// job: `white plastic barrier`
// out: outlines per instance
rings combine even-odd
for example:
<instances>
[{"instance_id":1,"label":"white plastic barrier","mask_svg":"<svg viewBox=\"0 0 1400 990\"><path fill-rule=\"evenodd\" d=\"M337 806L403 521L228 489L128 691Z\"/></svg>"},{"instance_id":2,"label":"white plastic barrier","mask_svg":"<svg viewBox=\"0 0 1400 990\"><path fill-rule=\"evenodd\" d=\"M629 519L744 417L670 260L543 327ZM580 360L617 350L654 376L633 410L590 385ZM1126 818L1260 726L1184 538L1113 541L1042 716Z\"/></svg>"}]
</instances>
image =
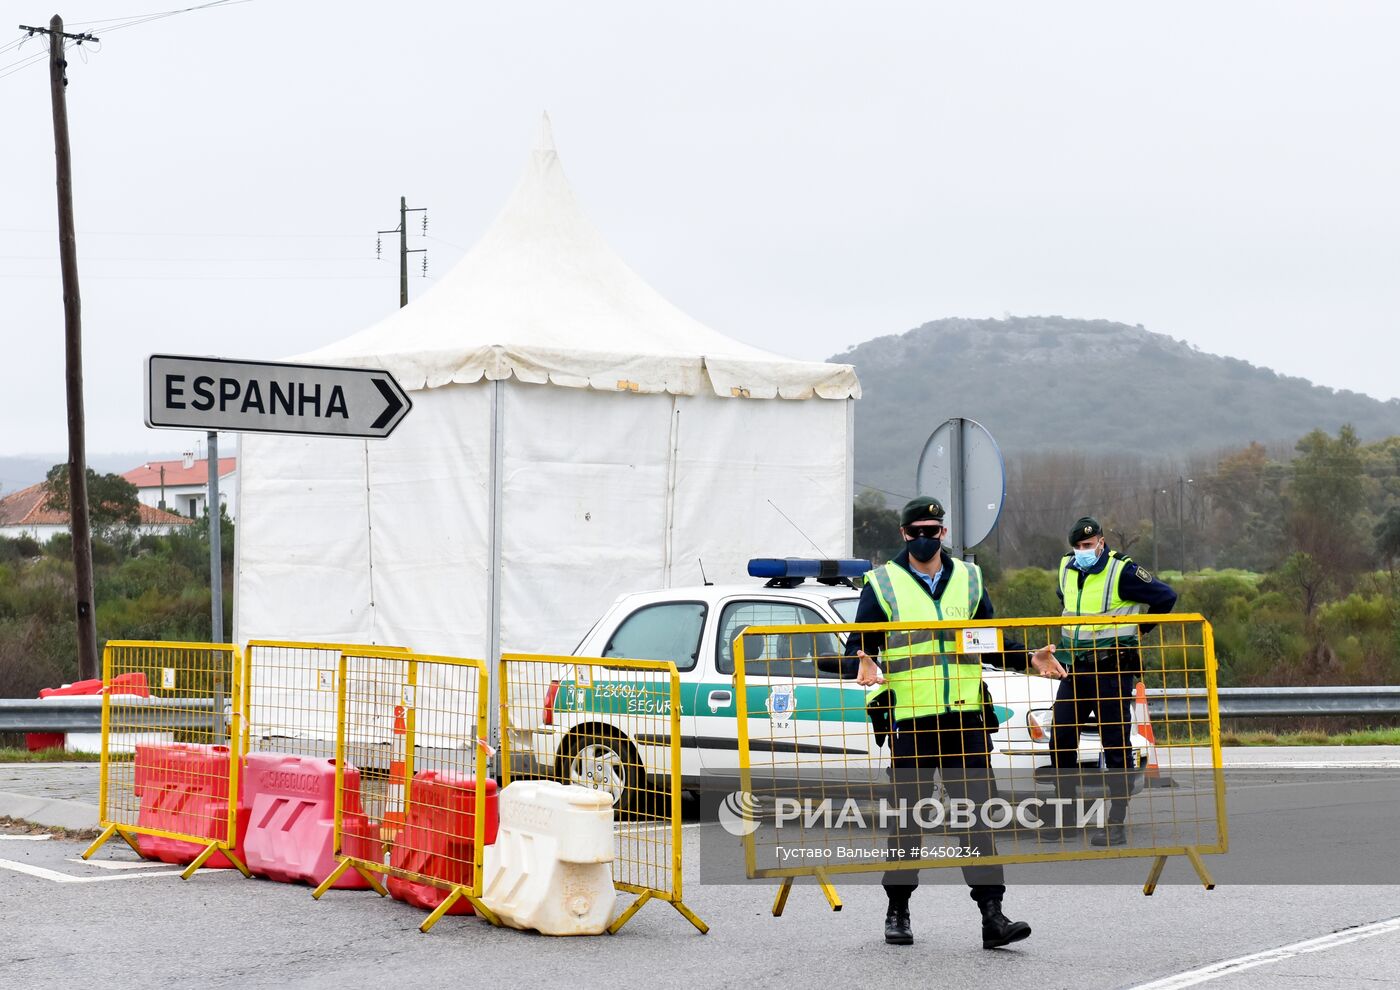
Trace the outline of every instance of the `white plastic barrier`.
<instances>
[{"instance_id":1,"label":"white plastic barrier","mask_svg":"<svg viewBox=\"0 0 1400 990\"><path fill-rule=\"evenodd\" d=\"M601 791L549 781L514 781L499 793L499 832L495 843L484 848L484 888L481 900L508 926L554 935L602 934L609 922L616 896L609 865L614 857L613 809L611 795Z\"/></svg>"}]
</instances>

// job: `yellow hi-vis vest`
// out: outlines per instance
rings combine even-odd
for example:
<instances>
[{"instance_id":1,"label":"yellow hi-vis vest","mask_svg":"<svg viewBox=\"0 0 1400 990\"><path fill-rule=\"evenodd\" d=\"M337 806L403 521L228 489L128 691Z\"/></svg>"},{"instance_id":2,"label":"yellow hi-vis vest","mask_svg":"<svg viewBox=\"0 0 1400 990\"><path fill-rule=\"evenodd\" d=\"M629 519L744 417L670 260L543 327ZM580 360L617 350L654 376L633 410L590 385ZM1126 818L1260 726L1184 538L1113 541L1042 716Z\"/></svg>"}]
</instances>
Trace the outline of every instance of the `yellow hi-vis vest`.
<instances>
[{"instance_id":1,"label":"yellow hi-vis vest","mask_svg":"<svg viewBox=\"0 0 1400 990\"><path fill-rule=\"evenodd\" d=\"M1130 559L1108 549L1106 564L1099 572L1085 575L1082 588L1079 583L1080 571L1072 567L1072 554L1061 559L1059 570L1059 586L1064 601L1063 616L1096 616L1133 615L1143 611L1143 604L1126 601L1120 597L1119 590L1122 575ZM1134 623L1080 626L1061 626L1062 641L1069 644L1090 645L1112 641L1137 640L1140 628Z\"/></svg>"},{"instance_id":2,"label":"yellow hi-vis vest","mask_svg":"<svg viewBox=\"0 0 1400 990\"><path fill-rule=\"evenodd\" d=\"M888 633L882 655L886 689L895 692L894 722L952 711L982 711L982 663L963 661L958 653L953 630L922 630ZM948 558L944 564L952 568L941 599L935 601L920 580L892 561L866 574L881 607L892 622L932 622L973 617L982 597L982 577L979 566Z\"/></svg>"}]
</instances>

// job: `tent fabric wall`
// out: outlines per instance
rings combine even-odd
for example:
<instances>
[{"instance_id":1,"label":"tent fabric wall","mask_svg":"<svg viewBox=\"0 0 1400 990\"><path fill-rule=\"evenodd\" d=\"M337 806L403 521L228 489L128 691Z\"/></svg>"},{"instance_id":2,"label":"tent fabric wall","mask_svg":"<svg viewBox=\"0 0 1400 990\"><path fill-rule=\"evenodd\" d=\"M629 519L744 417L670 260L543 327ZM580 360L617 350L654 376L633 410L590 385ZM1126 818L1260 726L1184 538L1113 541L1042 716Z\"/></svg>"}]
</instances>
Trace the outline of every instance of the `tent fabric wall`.
<instances>
[{"instance_id":1,"label":"tent fabric wall","mask_svg":"<svg viewBox=\"0 0 1400 990\"><path fill-rule=\"evenodd\" d=\"M252 638L291 638L330 642L373 642L367 517L365 441L243 435L239 445L239 498L255 508L237 521L234 632L239 643Z\"/></svg>"},{"instance_id":2,"label":"tent fabric wall","mask_svg":"<svg viewBox=\"0 0 1400 990\"><path fill-rule=\"evenodd\" d=\"M430 390L415 394L413 412L388 441L369 441L370 562L374 600L375 642L406 645L447 655L485 656L490 606L481 577L483 562L489 559L491 534L489 475L491 453L489 387Z\"/></svg>"},{"instance_id":3,"label":"tent fabric wall","mask_svg":"<svg viewBox=\"0 0 1400 990\"><path fill-rule=\"evenodd\" d=\"M679 585L700 583L699 559L711 582L747 581L747 560L757 556L848 556L851 548L851 474L847 456L848 402L720 399L702 394L678 400L680 453L676 474L671 584Z\"/></svg>"},{"instance_id":4,"label":"tent fabric wall","mask_svg":"<svg viewBox=\"0 0 1400 990\"><path fill-rule=\"evenodd\" d=\"M605 607L621 593L663 585L670 428L671 396L594 392L512 382L502 384L504 459L502 490L502 649L569 653Z\"/></svg>"}]
</instances>

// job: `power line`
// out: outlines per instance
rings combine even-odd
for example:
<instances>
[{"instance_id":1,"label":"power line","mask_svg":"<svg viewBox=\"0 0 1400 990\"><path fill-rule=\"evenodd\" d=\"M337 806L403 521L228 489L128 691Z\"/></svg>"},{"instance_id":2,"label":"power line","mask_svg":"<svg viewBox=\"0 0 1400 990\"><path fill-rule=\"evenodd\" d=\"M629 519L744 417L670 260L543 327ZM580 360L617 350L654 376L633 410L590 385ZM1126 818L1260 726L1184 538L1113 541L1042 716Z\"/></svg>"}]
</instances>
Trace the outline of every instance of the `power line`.
<instances>
[{"instance_id":1,"label":"power line","mask_svg":"<svg viewBox=\"0 0 1400 990\"><path fill-rule=\"evenodd\" d=\"M84 236L178 237L191 237L264 239L289 238L322 239L360 239L364 236L362 232L352 233L278 233L230 232L150 231L102 231L86 230L80 233ZM17 233L53 235L56 230L35 228L14 228L0 227L0 233Z\"/></svg>"}]
</instances>

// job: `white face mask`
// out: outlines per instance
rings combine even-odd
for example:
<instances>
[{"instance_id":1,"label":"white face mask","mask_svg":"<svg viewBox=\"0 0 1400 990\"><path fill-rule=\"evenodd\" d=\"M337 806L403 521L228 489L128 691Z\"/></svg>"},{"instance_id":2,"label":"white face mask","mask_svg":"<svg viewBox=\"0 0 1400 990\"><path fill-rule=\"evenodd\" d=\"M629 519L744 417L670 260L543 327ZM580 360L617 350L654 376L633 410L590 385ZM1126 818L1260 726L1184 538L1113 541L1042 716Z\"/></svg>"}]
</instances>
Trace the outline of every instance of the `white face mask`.
<instances>
[{"instance_id":1,"label":"white face mask","mask_svg":"<svg viewBox=\"0 0 1400 990\"><path fill-rule=\"evenodd\" d=\"M1076 564L1082 569L1086 569L1093 566L1096 562L1099 556L1100 548L1095 548L1086 550L1076 549L1073 551Z\"/></svg>"}]
</instances>

